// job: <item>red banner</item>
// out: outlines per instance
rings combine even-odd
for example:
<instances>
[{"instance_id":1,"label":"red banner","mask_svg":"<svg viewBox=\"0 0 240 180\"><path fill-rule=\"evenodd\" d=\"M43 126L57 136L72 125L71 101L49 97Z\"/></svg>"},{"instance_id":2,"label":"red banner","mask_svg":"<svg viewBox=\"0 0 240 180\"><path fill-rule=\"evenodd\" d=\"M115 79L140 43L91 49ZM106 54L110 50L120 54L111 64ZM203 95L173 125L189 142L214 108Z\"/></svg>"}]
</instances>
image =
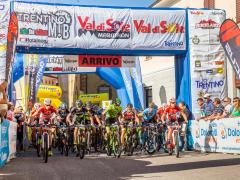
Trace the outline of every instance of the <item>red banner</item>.
<instances>
[{"instance_id":1,"label":"red banner","mask_svg":"<svg viewBox=\"0 0 240 180\"><path fill-rule=\"evenodd\" d=\"M122 56L109 56L87 55L79 55L79 66L82 67L122 67Z\"/></svg>"}]
</instances>

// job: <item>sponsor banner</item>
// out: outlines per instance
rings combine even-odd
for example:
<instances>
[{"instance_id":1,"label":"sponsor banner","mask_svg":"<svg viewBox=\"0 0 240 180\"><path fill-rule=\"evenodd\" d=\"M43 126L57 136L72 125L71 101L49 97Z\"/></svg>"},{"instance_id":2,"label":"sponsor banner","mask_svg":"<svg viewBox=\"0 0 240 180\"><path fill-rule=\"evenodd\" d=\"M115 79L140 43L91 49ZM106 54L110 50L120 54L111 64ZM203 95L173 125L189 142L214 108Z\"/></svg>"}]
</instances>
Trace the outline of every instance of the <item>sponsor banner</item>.
<instances>
[{"instance_id":1,"label":"sponsor banner","mask_svg":"<svg viewBox=\"0 0 240 180\"><path fill-rule=\"evenodd\" d=\"M122 67L135 67L136 65L136 57L134 56L122 56Z\"/></svg>"},{"instance_id":2,"label":"sponsor banner","mask_svg":"<svg viewBox=\"0 0 240 180\"><path fill-rule=\"evenodd\" d=\"M13 159L11 158L15 158L16 149L17 133L17 123L15 122L10 121L9 132L9 155L8 160Z\"/></svg>"},{"instance_id":3,"label":"sponsor banner","mask_svg":"<svg viewBox=\"0 0 240 180\"><path fill-rule=\"evenodd\" d=\"M207 93L211 94L213 99L214 97L222 98L227 95L226 70L226 57L223 49L220 42L219 36L220 26L225 18L225 12L222 10L188 10L189 20L189 25L190 47L190 60L191 78L192 106L192 110L195 119L199 114L197 99L200 97L202 97Z\"/></svg>"},{"instance_id":4,"label":"sponsor banner","mask_svg":"<svg viewBox=\"0 0 240 180\"><path fill-rule=\"evenodd\" d=\"M110 101L102 101L102 107L104 110L108 108L112 103L112 100L108 100Z\"/></svg>"},{"instance_id":5,"label":"sponsor banner","mask_svg":"<svg viewBox=\"0 0 240 180\"><path fill-rule=\"evenodd\" d=\"M206 121L201 120L199 121L193 120L192 119L190 128L191 134L191 138L193 141L193 147L195 150L211 152L237 153L239 153L240 155L240 118L231 118L229 119L223 119L212 121Z\"/></svg>"},{"instance_id":6,"label":"sponsor banner","mask_svg":"<svg viewBox=\"0 0 240 180\"><path fill-rule=\"evenodd\" d=\"M64 47L65 49L70 48L93 49L109 49L118 50L122 49L129 50L186 50L186 39L185 35L186 29L186 14L185 10L176 10L172 11L164 10L159 11L153 10L148 10L146 15L146 10L128 9L116 9L94 7L58 6L43 4L37 4L14 2L14 9L18 16L20 26L19 33L19 46L43 47L52 48Z\"/></svg>"},{"instance_id":7,"label":"sponsor banner","mask_svg":"<svg viewBox=\"0 0 240 180\"><path fill-rule=\"evenodd\" d=\"M37 69L36 82L36 92L38 92L39 87L41 83L44 73L47 62L47 60L48 60L46 56L40 55L39 56L39 60Z\"/></svg>"},{"instance_id":8,"label":"sponsor banner","mask_svg":"<svg viewBox=\"0 0 240 180\"><path fill-rule=\"evenodd\" d=\"M0 167L3 167L6 162L7 162L9 155L9 135L8 137L9 133L9 123L10 125L9 121L4 119L2 123L0 123Z\"/></svg>"},{"instance_id":9,"label":"sponsor banner","mask_svg":"<svg viewBox=\"0 0 240 180\"><path fill-rule=\"evenodd\" d=\"M125 86L130 102L130 103L134 105L134 101L133 88L133 84L131 75L130 70L130 68L120 68L120 70Z\"/></svg>"},{"instance_id":10,"label":"sponsor banner","mask_svg":"<svg viewBox=\"0 0 240 180\"><path fill-rule=\"evenodd\" d=\"M37 98L49 98L49 97L53 98L60 99L62 95L62 91L61 87L57 86L45 85L41 85L40 84L39 89L37 93Z\"/></svg>"},{"instance_id":11,"label":"sponsor banner","mask_svg":"<svg viewBox=\"0 0 240 180\"><path fill-rule=\"evenodd\" d=\"M45 69L45 71L49 71L51 72L58 71L62 71L63 69L63 67L64 55L49 55L48 58L47 63Z\"/></svg>"},{"instance_id":12,"label":"sponsor banner","mask_svg":"<svg viewBox=\"0 0 240 180\"><path fill-rule=\"evenodd\" d=\"M240 31L239 27L233 20L229 19L225 20L227 21L224 21L222 25L221 24L220 35L221 43L223 47L234 70L236 74L237 79L240 79L240 54L239 56L240 50Z\"/></svg>"},{"instance_id":13,"label":"sponsor banner","mask_svg":"<svg viewBox=\"0 0 240 180\"><path fill-rule=\"evenodd\" d=\"M133 43L132 49L145 49L168 50L182 50L186 49L185 33L186 31L185 27L185 23L186 19L185 12L181 10L176 10L172 11L166 10L155 11L155 10L147 10L147 14L145 10L131 10L132 16L132 29L133 33L132 38L132 45Z\"/></svg>"},{"instance_id":14,"label":"sponsor banner","mask_svg":"<svg viewBox=\"0 0 240 180\"><path fill-rule=\"evenodd\" d=\"M8 27L10 19L10 0L5 0L7 1L1 1L0 4L0 84L2 84L5 80L7 78L6 75L6 59L7 41Z\"/></svg>"},{"instance_id":15,"label":"sponsor banner","mask_svg":"<svg viewBox=\"0 0 240 180\"><path fill-rule=\"evenodd\" d=\"M144 93L142 80L141 69L139 57L135 57L136 65L134 68L130 68L130 71L132 79L137 91L138 96L138 100L137 103L140 104L141 104L141 109L144 109Z\"/></svg>"},{"instance_id":16,"label":"sponsor banner","mask_svg":"<svg viewBox=\"0 0 240 180\"><path fill-rule=\"evenodd\" d=\"M105 56L87 55L79 55L79 66L82 67L122 67L122 56Z\"/></svg>"},{"instance_id":17,"label":"sponsor banner","mask_svg":"<svg viewBox=\"0 0 240 180\"><path fill-rule=\"evenodd\" d=\"M109 94L107 93L102 93L98 94L81 94L78 99L82 100L85 104L87 101L91 101L93 103L98 103L100 105L102 101L106 101L109 100Z\"/></svg>"}]
</instances>

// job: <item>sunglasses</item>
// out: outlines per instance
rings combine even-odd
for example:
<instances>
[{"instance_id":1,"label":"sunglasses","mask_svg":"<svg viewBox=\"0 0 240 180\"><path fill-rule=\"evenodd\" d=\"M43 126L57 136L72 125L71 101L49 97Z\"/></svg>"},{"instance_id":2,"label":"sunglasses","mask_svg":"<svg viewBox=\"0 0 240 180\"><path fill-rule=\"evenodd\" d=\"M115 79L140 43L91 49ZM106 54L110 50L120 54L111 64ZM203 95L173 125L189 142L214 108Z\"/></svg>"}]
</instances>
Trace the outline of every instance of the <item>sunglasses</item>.
<instances>
[{"instance_id":1,"label":"sunglasses","mask_svg":"<svg viewBox=\"0 0 240 180\"><path fill-rule=\"evenodd\" d=\"M235 102L239 102L236 100L232 101Z\"/></svg>"}]
</instances>

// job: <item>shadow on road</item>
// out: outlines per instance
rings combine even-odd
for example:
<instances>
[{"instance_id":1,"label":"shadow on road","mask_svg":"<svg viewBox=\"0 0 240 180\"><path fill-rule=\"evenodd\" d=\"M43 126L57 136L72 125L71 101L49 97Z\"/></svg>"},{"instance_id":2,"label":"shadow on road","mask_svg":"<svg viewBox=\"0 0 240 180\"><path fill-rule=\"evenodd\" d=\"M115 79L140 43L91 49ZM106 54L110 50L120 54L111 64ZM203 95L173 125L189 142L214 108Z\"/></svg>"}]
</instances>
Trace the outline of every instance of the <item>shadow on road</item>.
<instances>
[{"instance_id":1,"label":"shadow on road","mask_svg":"<svg viewBox=\"0 0 240 180\"><path fill-rule=\"evenodd\" d=\"M36 180L41 179L48 180L77 180L82 179L86 180L97 179L99 180L104 179L128 179L132 177L141 177L141 174L158 173L169 172L173 172L185 170L191 170L212 167L229 166L236 165L240 165L239 159L235 158L203 161L182 163L174 164L168 164L153 166L148 166L152 163L148 161L138 160L134 158L128 158L124 157L119 159L102 157L92 158L88 158L81 160L75 157L64 157L60 156L56 157L51 157L48 164L41 163L41 160L33 157L28 157L24 156L14 160L8 164L4 168L0 170L0 180L19 180L32 179Z\"/></svg>"}]
</instances>

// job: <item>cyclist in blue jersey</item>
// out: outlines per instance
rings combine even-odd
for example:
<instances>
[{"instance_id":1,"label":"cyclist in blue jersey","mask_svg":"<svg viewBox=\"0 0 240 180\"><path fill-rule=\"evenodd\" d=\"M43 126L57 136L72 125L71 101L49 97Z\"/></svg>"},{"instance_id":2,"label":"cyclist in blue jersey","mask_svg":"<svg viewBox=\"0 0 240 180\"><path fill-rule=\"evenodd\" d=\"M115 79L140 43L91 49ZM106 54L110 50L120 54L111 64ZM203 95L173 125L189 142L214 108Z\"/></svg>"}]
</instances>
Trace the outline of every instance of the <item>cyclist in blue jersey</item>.
<instances>
[{"instance_id":1,"label":"cyclist in blue jersey","mask_svg":"<svg viewBox=\"0 0 240 180\"><path fill-rule=\"evenodd\" d=\"M156 104L152 103L148 106L150 107L146 109L143 111L143 122L145 123L149 123L156 122L157 118L157 108L156 110L155 105Z\"/></svg>"}]
</instances>

